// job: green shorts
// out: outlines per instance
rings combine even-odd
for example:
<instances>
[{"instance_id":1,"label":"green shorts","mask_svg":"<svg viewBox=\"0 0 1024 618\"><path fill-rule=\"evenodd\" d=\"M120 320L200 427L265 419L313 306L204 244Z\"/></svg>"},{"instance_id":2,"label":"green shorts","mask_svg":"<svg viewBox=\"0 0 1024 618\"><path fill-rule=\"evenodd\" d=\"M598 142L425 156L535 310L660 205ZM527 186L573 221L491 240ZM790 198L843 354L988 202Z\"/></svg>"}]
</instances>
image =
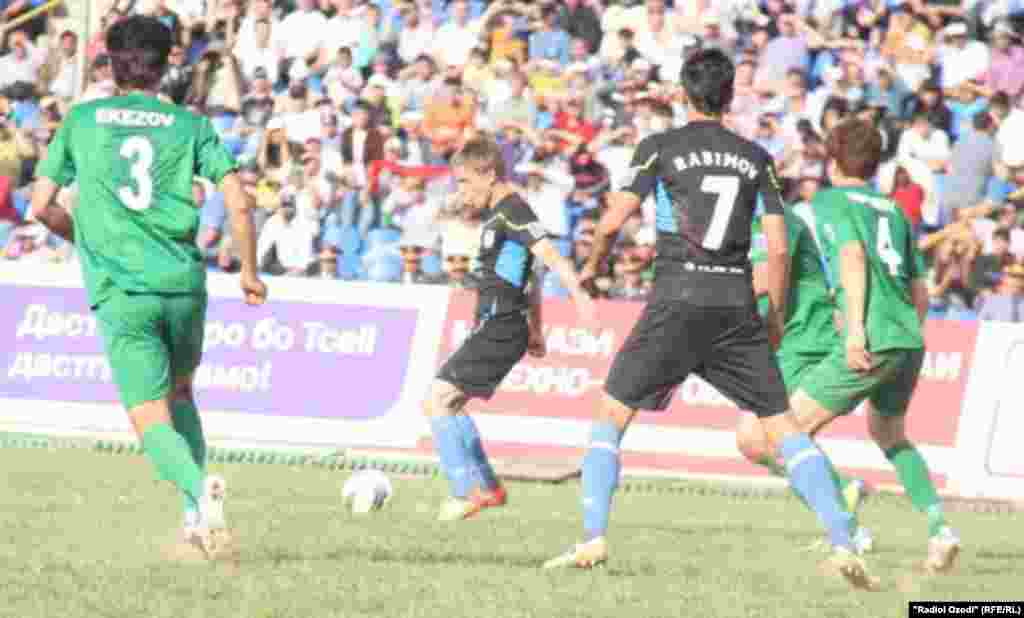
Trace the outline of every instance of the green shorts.
<instances>
[{"instance_id":1,"label":"green shorts","mask_svg":"<svg viewBox=\"0 0 1024 618\"><path fill-rule=\"evenodd\" d=\"M783 378L787 393L791 395L801 386L807 374L827 358L827 354L792 354L778 353L777 359Z\"/></svg>"},{"instance_id":2,"label":"green shorts","mask_svg":"<svg viewBox=\"0 0 1024 618\"><path fill-rule=\"evenodd\" d=\"M117 292L97 306L96 313L114 381L118 387L123 405L129 410L142 403L162 399L170 394L177 380L190 374L199 366L202 354L207 303L206 295L172 295L130 294Z\"/></svg>"},{"instance_id":3,"label":"green shorts","mask_svg":"<svg viewBox=\"0 0 1024 618\"><path fill-rule=\"evenodd\" d=\"M801 389L815 401L834 414L843 415L853 411L864 399L869 399L875 412L883 416L901 416L906 413L920 374L924 358L924 349L898 349L872 353L875 369L868 374L860 374L848 368L845 347L840 346L813 370L805 374Z\"/></svg>"}]
</instances>

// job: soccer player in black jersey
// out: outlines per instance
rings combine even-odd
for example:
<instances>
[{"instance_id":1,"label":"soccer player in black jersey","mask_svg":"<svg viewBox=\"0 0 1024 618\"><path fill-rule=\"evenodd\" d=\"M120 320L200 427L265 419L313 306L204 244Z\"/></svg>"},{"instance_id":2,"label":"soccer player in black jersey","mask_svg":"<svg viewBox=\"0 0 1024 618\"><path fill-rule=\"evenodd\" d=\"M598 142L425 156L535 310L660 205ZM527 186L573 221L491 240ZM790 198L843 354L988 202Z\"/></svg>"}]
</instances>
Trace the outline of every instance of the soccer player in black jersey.
<instances>
[{"instance_id":1,"label":"soccer player in black jersey","mask_svg":"<svg viewBox=\"0 0 1024 618\"><path fill-rule=\"evenodd\" d=\"M695 51L685 62L680 78L689 102L688 125L651 135L638 144L632 162L633 177L623 190L609 195L609 207L598 227L593 252L580 278L585 281L594 278L623 222L653 193L656 201L657 255L654 288L643 313L612 364L583 465L584 542L545 564L546 568L570 566L588 568L608 559L606 536L611 502L620 472L619 449L622 437L637 410L665 410L677 386L695 372L740 407L756 413L772 443L784 457L793 487L807 499L828 529L835 550L831 562L856 587L870 587L873 583L853 550L851 535L852 516L845 508L834 485L828 460L805 433L800 433L789 409L787 394L772 349L781 336L788 271L787 237L782 200L771 156L760 147L722 127L721 118L733 98L734 65L719 49ZM751 224L759 194L764 202L763 230L767 235L771 306L767 327L757 314L749 259Z\"/></svg>"},{"instance_id":2,"label":"soccer player in black jersey","mask_svg":"<svg viewBox=\"0 0 1024 618\"><path fill-rule=\"evenodd\" d=\"M442 505L439 520L452 521L468 518L485 508L505 505L506 491L496 478L484 452L475 422L463 409L471 398L489 399L506 376L528 351L535 356L544 356L545 350L541 326L541 285L534 273L534 255L561 277L585 323L594 321L595 303L580 285L572 264L558 253L532 209L512 186L504 182L504 161L495 141L482 136L468 142L452 161L463 207L482 211L483 224L477 276L479 280L475 330L439 371L425 405L433 433L434 444L451 487L451 497Z\"/></svg>"}]
</instances>

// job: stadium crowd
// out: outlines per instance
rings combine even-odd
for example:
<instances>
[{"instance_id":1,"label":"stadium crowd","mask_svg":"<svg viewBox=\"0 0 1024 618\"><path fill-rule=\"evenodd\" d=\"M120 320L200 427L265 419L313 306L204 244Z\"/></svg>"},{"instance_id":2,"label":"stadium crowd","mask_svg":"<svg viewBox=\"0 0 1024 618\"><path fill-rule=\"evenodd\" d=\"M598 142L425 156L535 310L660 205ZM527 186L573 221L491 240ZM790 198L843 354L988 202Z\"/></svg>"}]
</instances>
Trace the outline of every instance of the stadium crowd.
<instances>
[{"instance_id":1,"label":"stadium crowd","mask_svg":"<svg viewBox=\"0 0 1024 618\"><path fill-rule=\"evenodd\" d=\"M930 266L932 317L1024 321L1024 221L1015 201L1024 199L1024 153L1012 140L1024 140L1024 51L1019 34L1024 6L1002 0L965 0L961 6L911 0L687 0L605 4L604 0L118 0L99 1L103 27L132 12L157 15L179 38L161 91L166 99L208 115L241 164L244 181L258 204L259 252L264 271L289 276L473 286L471 267L480 225L459 209L447 163L460 144L479 130L494 133L505 151L506 175L520 186L560 249L580 263L587 257L605 194L626 184L633 147L646 135L686 122L686 104L675 85L684 54L700 46L721 46L737 63L736 98L726 124L775 155L788 200L804 203L827 183L823 136L843 118L855 114L875 122L884 139L886 160L875 182L911 219ZM101 29L84 42L59 14L35 18L7 32L0 67L0 242L5 259L38 262L74 261L74 250L24 218L33 168L70 105L114 92ZM653 202L625 226L600 289L610 298L642 299L651 285L654 253ZM238 269L222 197L213 186L193 185L201 220L199 244L214 271ZM0 0L0 25L41 3L37 0ZM545 295L565 295L556 278L544 278ZM87 75L78 75L79 54L86 54Z\"/></svg>"}]
</instances>

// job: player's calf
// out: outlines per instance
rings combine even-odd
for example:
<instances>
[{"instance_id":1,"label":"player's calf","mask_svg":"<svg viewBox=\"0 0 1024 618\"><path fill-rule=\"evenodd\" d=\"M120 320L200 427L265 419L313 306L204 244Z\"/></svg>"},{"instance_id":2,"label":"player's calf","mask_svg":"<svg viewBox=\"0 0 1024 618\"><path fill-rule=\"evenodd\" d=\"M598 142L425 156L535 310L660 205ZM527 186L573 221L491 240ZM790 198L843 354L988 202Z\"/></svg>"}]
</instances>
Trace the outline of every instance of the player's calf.
<instances>
[{"instance_id":1,"label":"player's calf","mask_svg":"<svg viewBox=\"0 0 1024 618\"><path fill-rule=\"evenodd\" d=\"M425 407L425 411L430 421L435 448L438 453L442 468L449 481L451 497L442 505L439 520L451 521L469 518L486 508L502 506L507 502L506 492L500 484L488 459L476 424L470 416L463 412L469 397L456 386L442 380L435 380Z\"/></svg>"}]
</instances>

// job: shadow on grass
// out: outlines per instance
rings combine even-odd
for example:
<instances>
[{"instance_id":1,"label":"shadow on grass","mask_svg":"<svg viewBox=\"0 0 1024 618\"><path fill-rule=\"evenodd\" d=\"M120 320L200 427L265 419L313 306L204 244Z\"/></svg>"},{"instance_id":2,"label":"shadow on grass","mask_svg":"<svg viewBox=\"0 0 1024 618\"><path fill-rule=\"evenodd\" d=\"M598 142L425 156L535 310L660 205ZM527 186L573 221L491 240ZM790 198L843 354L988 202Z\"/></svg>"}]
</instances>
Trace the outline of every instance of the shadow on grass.
<instances>
[{"instance_id":1,"label":"shadow on grass","mask_svg":"<svg viewBox=\"0 0 1024 618\"><path fill-rule=\"evenodd\" d=\"M325 561L329 562L356 559L374 563L434 566L492 566L538 570L548 556L543 557L519 553L491 554L448 552L435 552L423 550L397 551L380 548L339 547L322 552L312 552L304 553L281 548L269 548L257 554L242 555L238 562L239 567L262 565L280 566L290 563L315 562ZM659 573L652 565L630 565L603 568L598 571L617 577L653 576ZM697 573L683 572L685 576L696 576Z\"/></svg>"}]
</instances>

